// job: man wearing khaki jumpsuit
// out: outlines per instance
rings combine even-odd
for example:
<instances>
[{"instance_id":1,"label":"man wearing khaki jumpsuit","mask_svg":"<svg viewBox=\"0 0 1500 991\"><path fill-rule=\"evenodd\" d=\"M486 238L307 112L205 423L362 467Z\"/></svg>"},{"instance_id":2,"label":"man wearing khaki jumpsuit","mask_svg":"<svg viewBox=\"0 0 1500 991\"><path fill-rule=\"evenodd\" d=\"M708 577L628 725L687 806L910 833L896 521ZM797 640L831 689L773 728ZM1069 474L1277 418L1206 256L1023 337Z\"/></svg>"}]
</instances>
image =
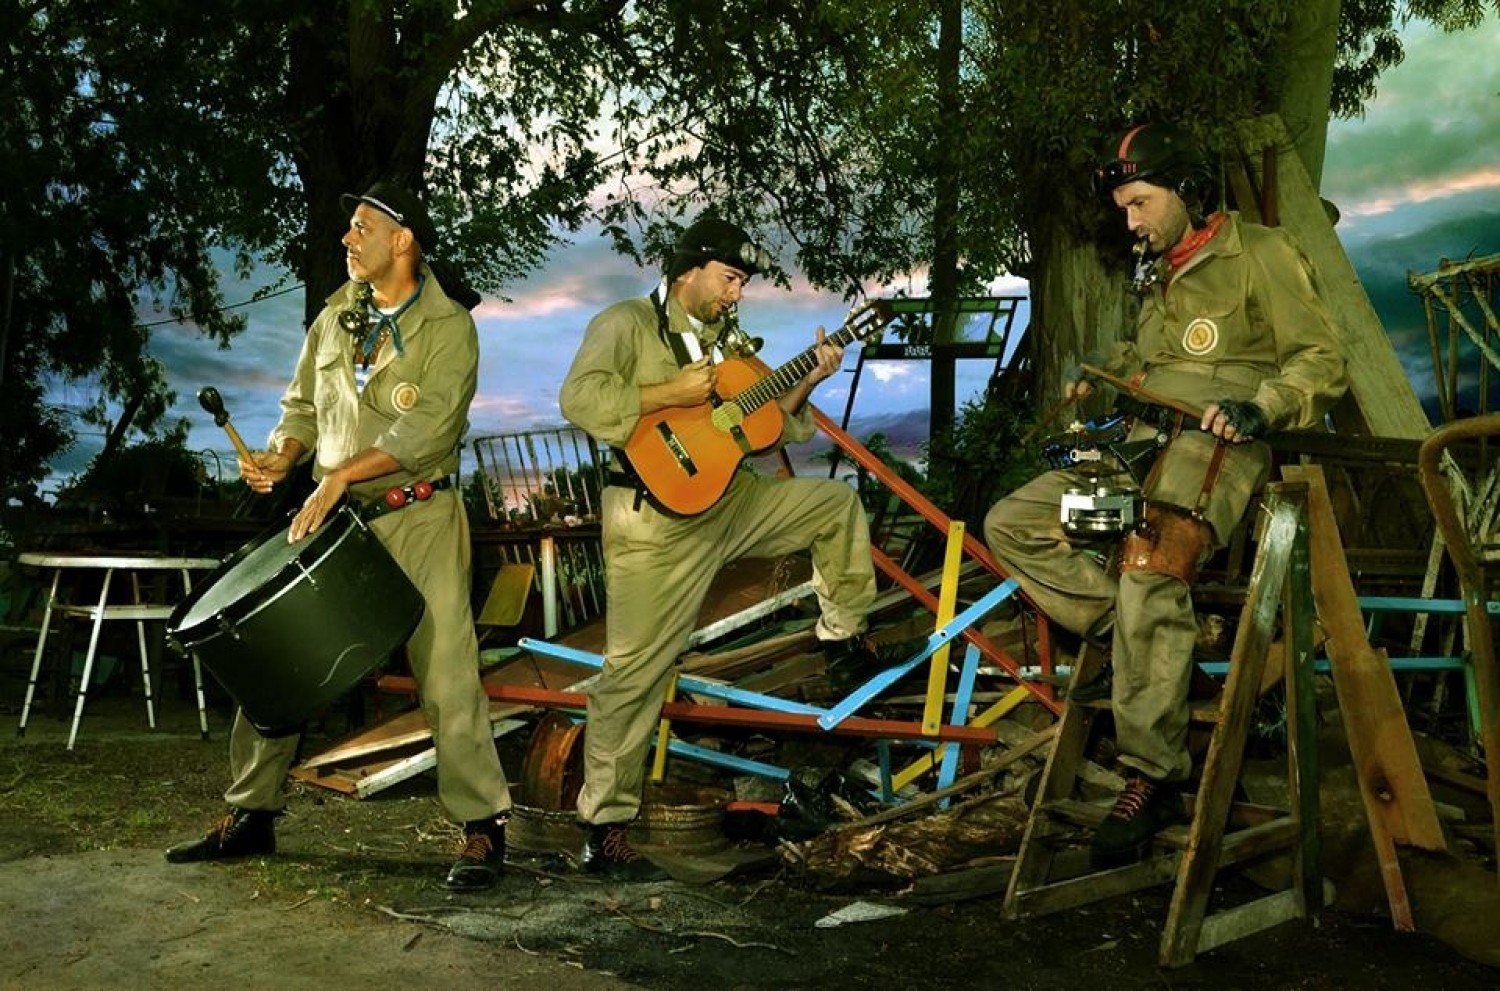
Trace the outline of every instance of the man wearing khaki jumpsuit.
<instances>
[{"instance_id":1,"label":"man wearing khaki jumpsuit","mask_svg":"<svg viewBox=\"0 0 1500 991\"><path fill-rule=\"evenodd\" d=\"M378 183L362 197L344 196L351 229L343 236L350 280L329 298L308 333L267 449L239 467L250 487L267 493L310 451L316 458L312 474L319 484L289 525L288 540L297 541L317 528L346 496L358 507L380 506L387 491L438 481L439 489L370 520L370 528L423 595L426 609L406 648L436 746L439 800L452 818L465 824L465 846L444 880L449 888L472 891L493 884L504 853L504 819L512 802L492 737L488 699L479 680L479 659L470 602L470 542L467 516L458 491L447 480L459 469L458 453L477 379L478 347L475 324L467 308L449 297L421 253L438 235L419 200L392 184ZM275 852L273 821L284 805L283 784L296 751L297 735L266 738L239 712L230 737L231 784L224 795L232 812L204 838L169 849L168 860L182 862Z\"/></svg>"},{"instance_id":2,"label":"man wearing khaki jumpsuit","mask_svg":"<svg viewBox=\"0 0 1500 991\"><path fill-rule=\"evenodd\" d=\"M1177 127L1150 124L1130 129L1108 150L1095 182L1124 211L1128 227L1155 257L1133 340L1086 361L1155 393L1204 410L1201 421L1187 422L1161 453L1146 482L1147 519L1158 534L1173 532L1177 554L1164 553L1169 541L1130 537L1118 579L1083 549L1069 544L1060 520L1060 498L1077 477L1064 470L1047 473L993 505L985 520L985 541L1048 618L1083 636L1113 618L1112 704L1126 788L1092 840L1095 859L1105 866L1139 856L1170 815L1172 786L1188 777L1192 763L1187 749L1188 691L1197 626L1189 587L1196 570L1217 547L1222 547L1270 470L1270 450L1256 438L1269 429L1315 429L1346 386L1332 318L1316 292L1309 263L1286 232L1244 222L1235 213L1200 216L1205 169L1190 135ZM1088 377L1076 368L1065 375L1065 398L1082 398L1093 390ZM1129 440L1155 435L1157 427L1138 423ZM1216 478L1210 466L1219 445L1226 445Z\"/></svg>"},{"instance_id":3,"label":"man wearing khaki jumpsuit","mask_svg":"<svg viewBox=\"0 0 1500 991\"><path fill-rule=\"evenodd\" d=\"M776 557L809 548L821 615L816 631L831 659L869 652L860 635L876 591L866 516L852 487L827 479L780 479L739 470L720 501L698 515L681 517L659 509L626 477L616 477L601 497L607 604L605 665L589 693L585 742L585 781L578 800L578 816L590 828L582 859L585 869L623 880L657 879L664 876L625 841L626 826L639 812L647 751L678 655L684 649L714 575L727 563L743 557ZM671 407L695 407L709 401L715 374L711 356L746 281L771 262L740 227L707 218L686 229L666 269L664 282L650 298L627 299L608 307L591 321L560 392L561 408L567 419L604 443L623 448L643 414ZM843 350L825 343L819 329L815 368L777 401L785 414L783 441L806 441L814 430L804 404L815 385L839 368Z\"/></svg>"}]
</instances>

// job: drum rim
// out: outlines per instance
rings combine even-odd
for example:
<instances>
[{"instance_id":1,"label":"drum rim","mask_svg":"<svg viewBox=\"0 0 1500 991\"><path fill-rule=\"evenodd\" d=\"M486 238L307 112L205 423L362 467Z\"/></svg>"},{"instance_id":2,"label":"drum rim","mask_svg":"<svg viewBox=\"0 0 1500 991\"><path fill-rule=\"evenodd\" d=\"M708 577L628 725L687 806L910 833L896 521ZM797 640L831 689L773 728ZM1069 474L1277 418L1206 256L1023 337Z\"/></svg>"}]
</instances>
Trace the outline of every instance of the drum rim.
<instances>
[{"instance_id":1,"label":"drum rim","mask_svg":"<svg viewBox=\"0 0 1500 991\"><path fill-rule=\"evenodd\" d=\"M276 571L272 578L227 606L185 627L181 624L204 595L263 544L288 530L290 523L274 524L235 551L195 586L191 593L176 606L168 619L167 638L188 651L224 633L223 617L228 616L235 625L244 623L287 593L305 576L301 572L314 570L357 529L368 529L352 506L344 504L324 521L318 530L304 539L310 542L306 550L314 552L316 557L296 569L297 578L287 583L278 579L302 559L300 553Z\"/></svg>"}]
</instances>

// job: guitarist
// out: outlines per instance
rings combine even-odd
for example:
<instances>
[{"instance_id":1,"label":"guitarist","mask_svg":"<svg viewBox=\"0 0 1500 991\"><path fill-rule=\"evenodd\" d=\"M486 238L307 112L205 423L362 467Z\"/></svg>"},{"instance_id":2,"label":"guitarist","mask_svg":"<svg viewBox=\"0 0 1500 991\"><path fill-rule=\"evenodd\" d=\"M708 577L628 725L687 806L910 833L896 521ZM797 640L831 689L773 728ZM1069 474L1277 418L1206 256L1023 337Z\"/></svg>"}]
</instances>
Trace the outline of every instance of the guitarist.
<instances>
[{"instance_id":1,"label":"guitarist","mask_svg":"<svg viewBox=\"0 0 1500 991\"><path fill-rule=\"evenodd\" d=\"M666 876L627 842L626 827L639 813L647 752L677 659L684 649L713 578L722 566L744 557L778 557L809 549L821 614L816 631L831 666L879 663L862 635L876 590L867 519L853 487L830 479L772 477L738 470L724 495L706 511L690 516L674 515L655 506L632 475L616 471L602 495L603 546L606 563L606 659L588 697L584 779L577 812L588 832L581 860L584 869L618 880L660 880ZM729 315L750 279L774 263L742 228L719 219L701 218L681 234L657 288L647 297L625 299L606 308L591 320L559 394L562 412L569 421L615 449L615 467L629 467L619 453L643 415L671 407L695 407L711 402L716 384L715 354ZM814 387L840 368L843 352L816 331L815 366L777 401L785 415L782 443L806 441L815 431L806 404Z\"/></svg>"}]
</instances>

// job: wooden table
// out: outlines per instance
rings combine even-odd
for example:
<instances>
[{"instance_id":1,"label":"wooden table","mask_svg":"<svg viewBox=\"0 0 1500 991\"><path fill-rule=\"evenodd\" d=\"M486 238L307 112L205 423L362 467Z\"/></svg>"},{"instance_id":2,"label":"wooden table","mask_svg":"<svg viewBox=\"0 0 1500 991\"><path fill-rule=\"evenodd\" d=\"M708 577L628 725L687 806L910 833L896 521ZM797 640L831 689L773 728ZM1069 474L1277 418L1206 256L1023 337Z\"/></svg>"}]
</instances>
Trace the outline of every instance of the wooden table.
<instances>
[{"instance_id":1,"label":"wooden table","mask_svg":"<svg viewBox=\"0 0 1500 991\"><path fill-rule=\"evenodd\" d=\"M143 601L141 593L141 574L156 572L177 573L181 577L184 597L191 589L191 571L217 568L219 559L144 555L123 556L79 553L23 552L16 557L19 564L53 572L17 734L24 735L39 675L53 614L91 619L92 629L79 685L67 748L74 747L92 673L102 626L105 620L128 620L136 622L142 674L149 727L156 728L155 711L145 631L146 621L168 620L175 605ZM96 604L59 602L59 585L64 572L101 574L102 580ZM207 737L207 717L201 669L196 657L192 659L201 735ZM110 588L117 572L128 574L132 593L130 603L109 603Z\"/></svg>"}]
</instances>

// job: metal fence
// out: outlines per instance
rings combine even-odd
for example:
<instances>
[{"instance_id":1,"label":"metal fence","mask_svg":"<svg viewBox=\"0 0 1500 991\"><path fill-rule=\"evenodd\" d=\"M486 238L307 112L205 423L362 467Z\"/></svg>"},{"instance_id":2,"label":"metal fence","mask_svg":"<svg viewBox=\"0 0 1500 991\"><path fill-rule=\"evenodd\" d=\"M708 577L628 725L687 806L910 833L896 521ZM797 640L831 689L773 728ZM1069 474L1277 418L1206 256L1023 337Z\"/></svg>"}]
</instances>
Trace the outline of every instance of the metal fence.
<instances>
[{"instance_id":1,"label":"metal fence","mask_svg":"<svg viewBox=\"0 0 1500 991\"><path fill-rule=\"evenodd\" d=\"M501 522L541 524L597 521L604 462L597 441L578 428L553 428L473 438L471 444L475 455L489 518Z\"/></svg>"},{"instance_id":2,"label":"metal fence","mask_svg":"<svg viewBox=\"0 0 1500 991\"><path fill-rule=\"evenodd\" d=\"M604 608L604 565L599 528L600 490L606 462L595 439L577 428L564 427L478 437L470 441L477 463L477 473L488 517L507 533L499 545L500 562L534 566L534 587L542 600L547 637L601 616Z\"/></svg>"}]
</instances>

